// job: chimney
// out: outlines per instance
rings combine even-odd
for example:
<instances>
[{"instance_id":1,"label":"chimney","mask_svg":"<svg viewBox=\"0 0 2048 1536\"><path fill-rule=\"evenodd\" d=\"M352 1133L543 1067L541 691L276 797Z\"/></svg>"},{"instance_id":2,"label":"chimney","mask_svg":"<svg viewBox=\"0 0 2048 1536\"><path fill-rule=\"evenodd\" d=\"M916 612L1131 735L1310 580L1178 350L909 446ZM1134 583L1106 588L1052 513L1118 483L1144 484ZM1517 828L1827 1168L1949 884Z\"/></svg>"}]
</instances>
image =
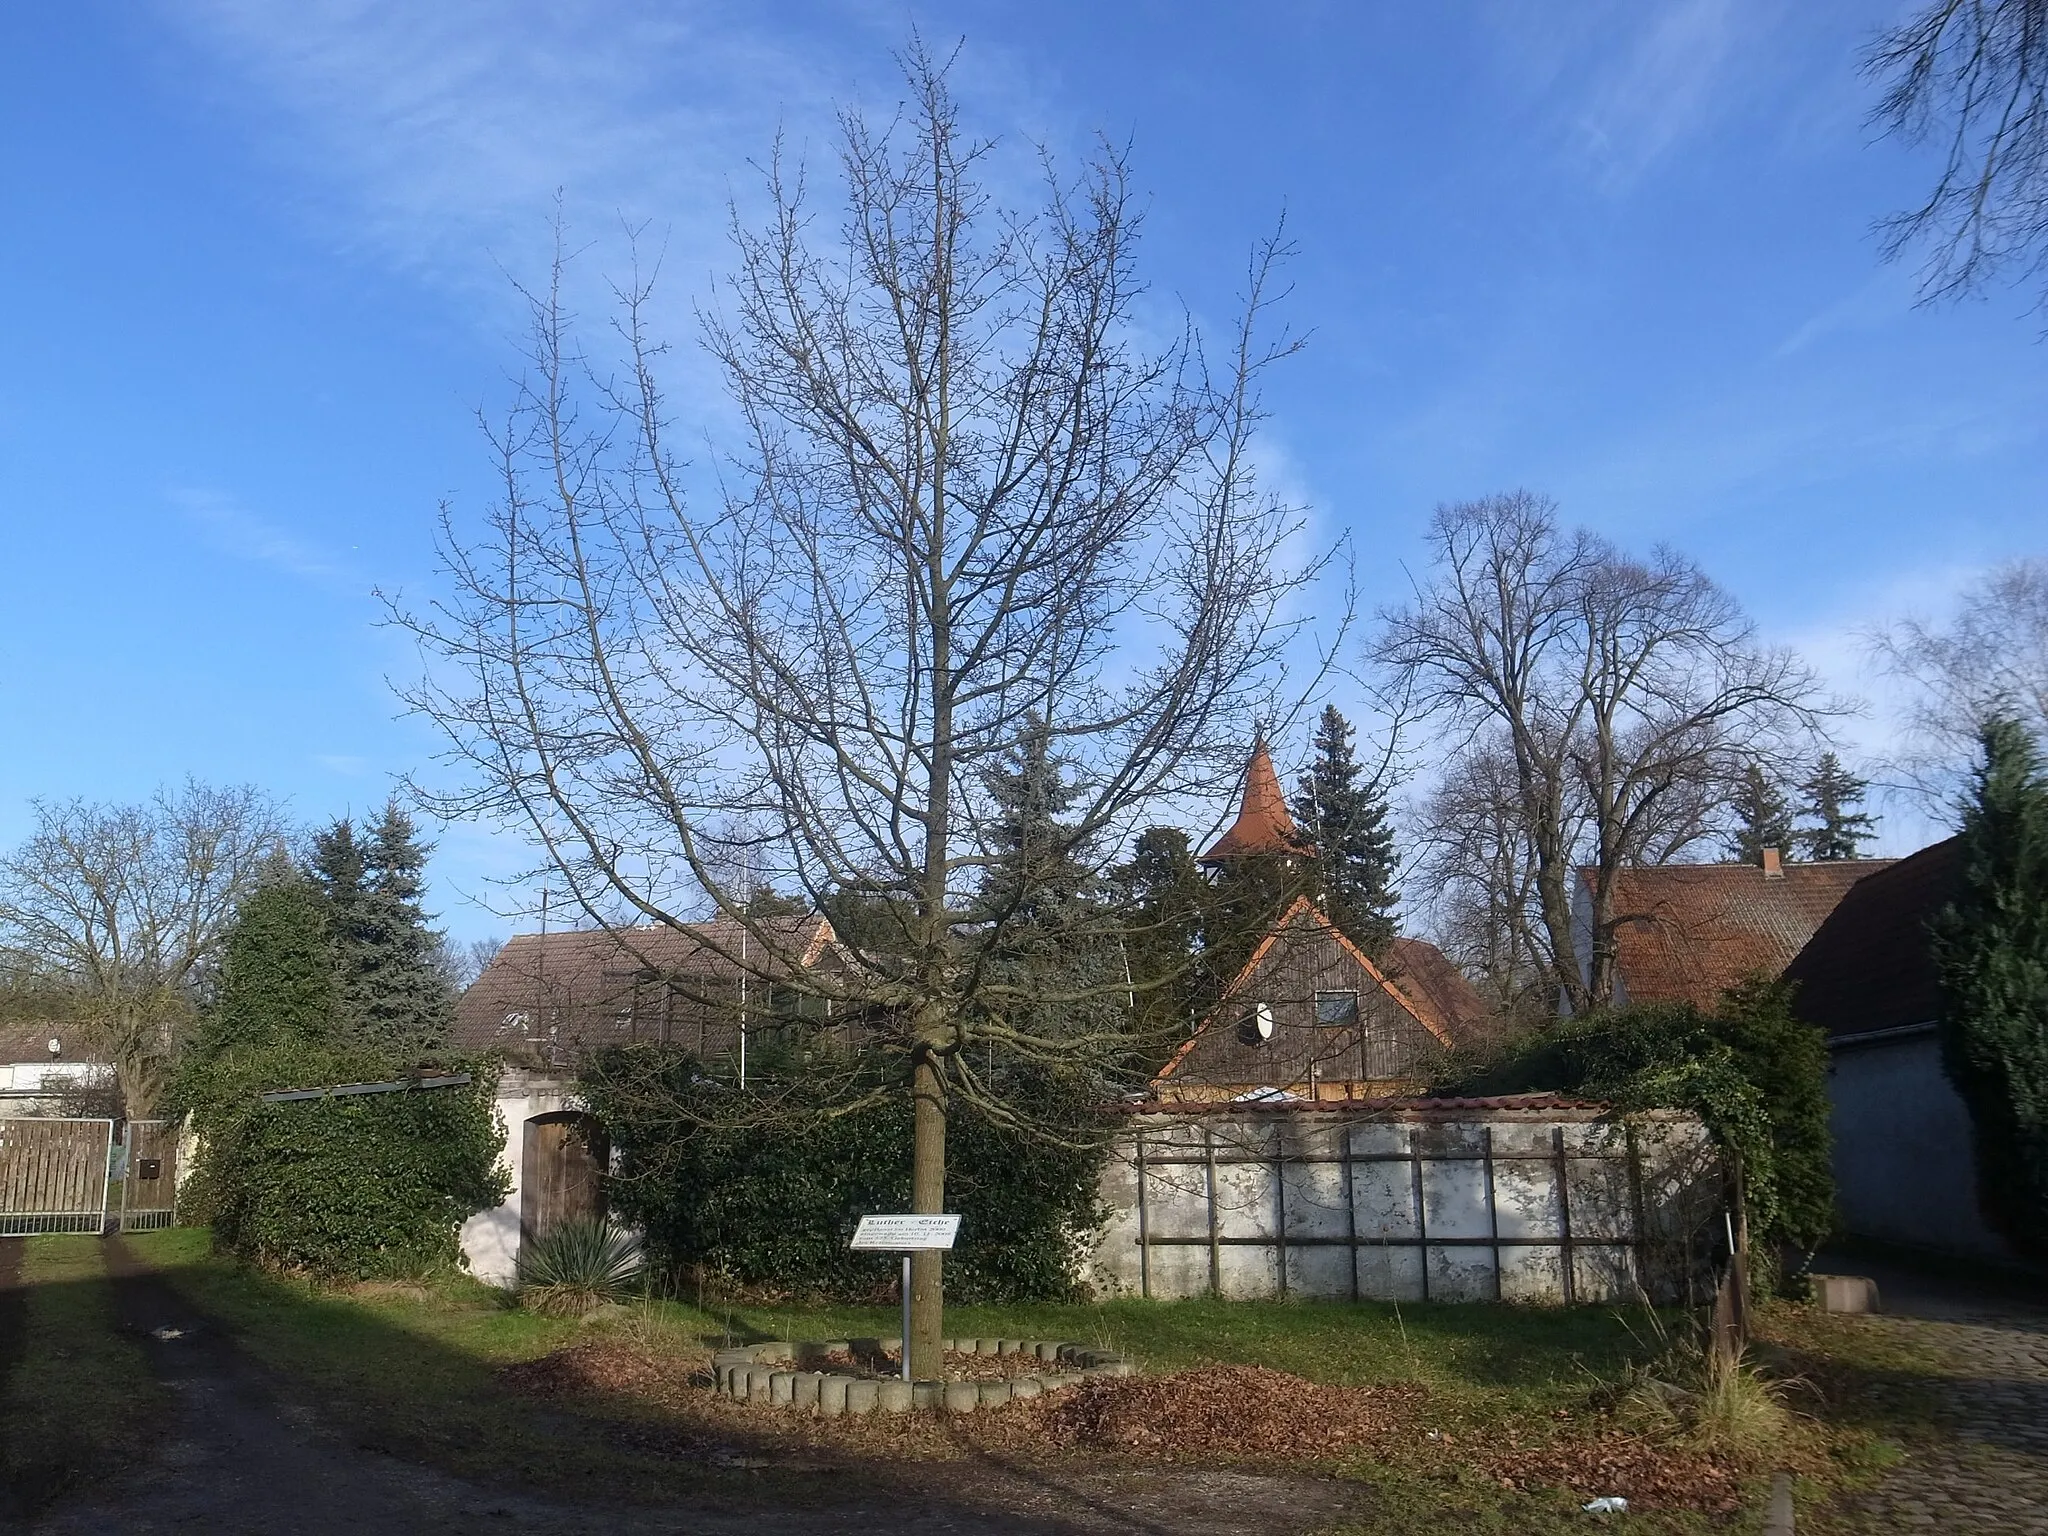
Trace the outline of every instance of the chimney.
<instances>
[{"instance_id":1,"label":"chimney","mask_svg":"<svg viewBox=\"0 0 2048 1536\"><path fill-rule=\"evenodd\" d=\"M1781 851L1777 846L1766 846L1761 849L1761 863L1764 879L1783 879Z\"/></svg>"}]
</instances>

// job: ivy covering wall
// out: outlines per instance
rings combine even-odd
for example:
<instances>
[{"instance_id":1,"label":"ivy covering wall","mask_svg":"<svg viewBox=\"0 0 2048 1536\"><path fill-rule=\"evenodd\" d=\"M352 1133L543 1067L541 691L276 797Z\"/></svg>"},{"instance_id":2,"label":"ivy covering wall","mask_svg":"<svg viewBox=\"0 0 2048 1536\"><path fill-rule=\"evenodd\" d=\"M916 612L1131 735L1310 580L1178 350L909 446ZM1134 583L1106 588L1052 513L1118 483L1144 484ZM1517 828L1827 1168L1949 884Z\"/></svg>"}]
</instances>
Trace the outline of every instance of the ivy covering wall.
<instances>
[{"instance_id":1,"label":"ivy covering wall","mask_svg":"<svg viewBox=\"0 0 2048 1536\"><path fill-rule=\"evenodd\" d=\"M1766 1255L1783 1245L1809 1255L1824 1241L1834 1224L1834 1191L1826 1084L1827 1050L1820 1032L1792 1016L1789 988L1778 982L1754 981L1730 990L1712 1014L1688 1005L1649 1005L1610 1010L1531 1031L1508 1042L1491 1060L1464 1067L1438 1086L1440 1091L1474 1094L1550 1091L1603 1100L1625 1111L1665 1108L1696 1112L1719 1144L1740 1154L1753 1243Z\"/></svg>"},{"instance_id":2,"label":"ivy covering wall","mask_svg":"<svg viewBox=\"0 0 2048 1536\"><path fill-rule=\"evenodd\" d=\"M860 1095L836 1079L829 1098L800 1079L764 1082L746 1092L710 1078L697 1061L658 1048L625 1046L598 1053L585 1068L581 1088L609 1134L619 1163L610 1191L613 1211L642 1229L655 1260L677 1275L710 1275L725 1284L802 1297L872 1300L895 1285L899 1261L894 1255L849 1252L848 1245L860 1215L909 1210L910 1106L897 1100L849 1111L838 1109ZM956 1108L948 1123L948 1209L964 1216L957 1245L947 1260L947 1299L967 1303L1071 1299L1079 1291L1078 1266L1098 1223L1097 1180L1105 1149L1105 1129L1087 1093L1041 1074L1011 1083L1006 1098L1028 1106L1037 1135L995 1125Z\"/></svg>"}]
</instances>

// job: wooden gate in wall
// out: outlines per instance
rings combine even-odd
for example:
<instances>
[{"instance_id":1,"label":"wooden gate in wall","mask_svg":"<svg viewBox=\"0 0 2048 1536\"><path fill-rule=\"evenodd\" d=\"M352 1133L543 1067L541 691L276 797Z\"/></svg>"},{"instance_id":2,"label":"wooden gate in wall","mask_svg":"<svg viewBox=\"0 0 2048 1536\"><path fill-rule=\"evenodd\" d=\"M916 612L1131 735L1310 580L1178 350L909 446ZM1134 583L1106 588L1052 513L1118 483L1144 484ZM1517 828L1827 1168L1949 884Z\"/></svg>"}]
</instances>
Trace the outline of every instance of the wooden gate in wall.
<instances>
[{"instance_id":1,"label":"wooden gate in wall","mask_svg":"<svg viewBox=\"0 0 2048 1536\"><path fill-rule=\"evenodd\" d=\"M533 1240L563 1220L601 1218L605 1212L602 1178L608 1163L608 1145L597 1120L584 1112L566 1111L531 1117L524 1126L520 1188L520 1230L522 1243Z\"/></svg>"},{"instance_id":2,"label":"wooden gate in wall","mask_svg":"<svg viewBox=\"0 0 2048 1536\"><path fill-rule=\"evenodd\" d=\"M113 1122L109 1119L23 1118L0 1118L0 1237L52 1233L100 1233L106 1225Z\"/></svg>"}]
</instances>

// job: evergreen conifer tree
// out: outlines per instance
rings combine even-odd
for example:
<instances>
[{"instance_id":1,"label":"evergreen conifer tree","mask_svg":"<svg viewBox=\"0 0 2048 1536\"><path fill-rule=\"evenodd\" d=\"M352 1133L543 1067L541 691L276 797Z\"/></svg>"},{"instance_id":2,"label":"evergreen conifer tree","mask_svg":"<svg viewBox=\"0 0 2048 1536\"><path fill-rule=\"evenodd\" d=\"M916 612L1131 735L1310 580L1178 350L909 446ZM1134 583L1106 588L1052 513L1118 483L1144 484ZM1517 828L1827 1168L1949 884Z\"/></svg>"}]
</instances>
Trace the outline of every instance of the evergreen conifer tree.
<instances>
[{"instance_id":1,"label":"evergreen conifer tree","mask_svg":"<svg viewBox=\"0 0 2048 1536\"><path fill-rule=\"evenodd\" d=\"M1964 884L1957 900L1932 924L1934 951L1944 996L1941 1038L1944 1069L1968 1107L1973 1121L1979 1201L1988 1223L2024 1254L2048 1258L2048 781L2038 749L2020 723L2005 717L1987 722L1981 737L1983 755L1960 832Z\"/></svg>"},{"instance_id":2,"label":"evergreen conifer tree","mask_svg":"<svg viewBox=\"0 0 2048 1536\"><path fill-rule=\"evenodd\" d=\"M1126 950L1135 1009L1147 1026L1145 1033L1163 1043L1183 1036L1214 996L1215 986L1203 963L1201 948L1211 894L1184 831L1159 825L1145 830L1134 840L1131 858L1112 872L1118 895L1126 910Z\"/></svg>"},{"instance_id":3,"label":"evergreen conifer tree","mask_svg":"<svg viewBox=\"0 0 2048 1536\"><path fill-rule=\"evenodd\" d=\"M1089 872L1078 856L1073 832L1058 819L1072 806L1079 792L1067 781L1052 751L1051 734L1044 722L1034 717L1027 724L1006 761L983 776L995 813L990 842L998 852L983 874L982 893L983 906L993 920L1010 924L1057 923L1060 909L1079 898L1091 882Z\"/></svg>"},{"instance_id":4,"label":"evergreen conifer tree","mask_svg":"<svg viewBox=\"0 0 2048 1536\"><path fill-rule=\"evenodd\" d=\"M315 837L311 874L325 900L336 965L340 1030L350 1041L402 1059L431 1051L443 1044L452 1018L453 997L439 957L442 941L422 910L423 874L428 849L420 843L412 821L394 799L366 838L360 837L346 817Z\"/></svg>"},{"instance_id":5,"label":"evergreen conifer tree","mask_svg":"<svg viewBox=\"0 0 2048 1536\"><path fill-rule=\"evenodd\" d=\"M1786 854L1793 847L1795 832L1793 817L1783 793L1771 780L1760 763L1749 763L1730 803L1737 822L1727 844L1730 854L1741 863L1760 864L1764 848L1775 848Z\"/></svg>"},{"instance_id":6,"label":"evergreen conifer tree","mask_svg":"<svg viewBox=\"0 0 2048 1536\"><path fill-rule=\"evenodd\" d=\"M254 891L241 905L225 937L214 1001L194 1041L194 1051L201 1055L323 1042L335 1024L337 1001L336 967L325 904L317 887L289 868Z\"/></svg>"},{"instance_id":7,"label":"evergreen conifer tree","mask_svg":"<svg viewBox=\"0 0 2048 1536\"><path fill-rule=\"evenodd\" d=\"M1352 750L1353 727L1334 706L1325 706L1313 739L1314 755L1308 772L1301 778L1293 812L1299 831L1314 847L1314 880L1327 914L1337 927L1370 956L1382 957L1396 935L1393 837L1385 795L1378 783L1364 778Z\"/></svg>"},{"instance_id":8,"label":"evergreen conifer tree","mask_svg":"<svg viewBox=\"0 0 2048 1536\"><path fill-rule=\"evenodd\" d=\"M1857 859L1862 844L1874 834L1875 818L1856 809L1868 789L1867 782L1851 775L1833 752L1822 753L1811 776L1798 786L1806 798L1804 814L1817 824L1795 834L1805 858L1817 861Z\"/></svg>"}]
</instances>

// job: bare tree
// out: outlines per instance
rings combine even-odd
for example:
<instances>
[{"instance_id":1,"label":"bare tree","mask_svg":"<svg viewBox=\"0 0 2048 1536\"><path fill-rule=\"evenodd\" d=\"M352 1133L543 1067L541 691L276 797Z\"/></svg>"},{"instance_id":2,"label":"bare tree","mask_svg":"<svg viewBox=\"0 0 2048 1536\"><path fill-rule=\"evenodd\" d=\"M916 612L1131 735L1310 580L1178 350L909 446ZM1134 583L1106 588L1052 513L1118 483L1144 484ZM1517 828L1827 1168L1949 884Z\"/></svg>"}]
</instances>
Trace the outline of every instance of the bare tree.
<instances>
[{"instance_id":1,"label":"bare tree","mask_svg":"<svg viewBox=\"0 0 2048 1536\"><path fill-rule=\"evenodd\" d=\"M1467 777L1483 791L1477 817L1479 866L1528 883L1530 942L1557 993L1574 1013L1605 1005L1612 996L1615 927L1614 876L1627 863L1668 861L1713 833L1739 767L1816 726L1821 708L1812 674L1786 652L1763 647L1733 599L1687 559L1661 548L1647 561L1632 560L1589 532L1561 530L1548 499L1519 492L1438 509L1430 530L1434 569L1411 606L1385 615L1374 655L1449 727L1451 756L1490 758ZM1574 933L1575 904L1587 902L1589 956L1582 968ZM1500 912L1516 910L1520 886L1508 885L1497 894ZM1579 866L1587 869L1583 892L1574 887ZM1461 843L1454 817L1449 847Z\"/></svg>"},{"instance_id":2,"label":"bare tree","mask_svg":"<svg viewBox=\"0 0 2048 1536\"><path fill-rule=\"evenodd\" d=\"M1883 223L1887 258L1923 244L1930 248L1921 283L1923 299L1945 298L1972 292L2009 270L2038 274L2048 262L2048 0L1938 0L1880 37L1864 54L1865 70L1886 86L1872 117L1911 143L1932 141L1942 152L1941 172L1925 201Z\"/></svg>"},{"instance_id":3,"label":"bare tree","mask_svg":"<svg viewBox=\"0 0 2048 1536\"><path fill-rule=\"evenodd\" d=\"M1297 518L1257 485L1250 452L1263 372L1295 344L1260 340L1279 244L1255 251L1241 321L1213 368L1191 327L1152 343L1133 264L1139 225L1123 154L1105 145L1077 178L1047 162L1034 211L1003 211L978 184L992 148L961 129L942 63L912 48L901 115L879 128L854 110L841 117L844 210L834 231L811 209L803 169L770 159L766 228L733 220L737 267L701 326L746 433L709 507L687 500L638 278L620 292L625 376L609 382L578 351L556 284L533 295L533 369L510 422L494 433L504 491L487 539L471 545L443 520L456 596L424 614L398 616L423 642L432 676L411 698L445 728L466 787L425 797L443 813L494 816L530 832L582 911L634 943L622 920L671 926L707 893L726 922L702 941L758 975L792 976L791 925L762 920L732 870L832 910L863 907L845 966L802 980L840 1017L862 1018L860 1064L841 1109L903 1094L914 1104L913 1208L944 1208L946 1117L960 1109L1031 1129L1004 1087L1004 1064L1111 1074L1133 1045L1124 967L1073 967L1055 989L1005 963L1020 917L985 904L987 874L1005 855L990 774L1031 730L1042 732L1073 788L1053 857L1100 858L1124 843L1159 797L1213 791L1235 773L1253 716L1270 705L1293 637L1287 601L1310 573L1280 564ZM940 1256L915 1264L912 1340L927 1360L939 1337ZM1068 943L1115 949L1107 930Z\"/></svg>"},{"instance_id":4,"label":"bare tree","mask_svg":"<svg viewBox=\"0 0 2048 1536\"><path fill-rule=\"evenodd\" d=\"M1983 723L1999 714L2016 719L2040 741L2048 742L2048 560L2021 559L1998 566L1964 592L1952 618L1943 626L1923 618L1907 618L1869 635L1872 653L1890 673L1914 690L1903 720L1907 733L1902 750L1886 768L1893 777L1931 802L1948 804L1975 759Z\"/></svg>"},{"instance_id":5,"label":"bare tree","mask_svg":"<svg viewBox=\"0 0 2048 1536\"><path fill-rule=\"evenodd\" d=\"M1418 809L1418 878L1408 884L1426 894L1417 902L1419 912L1446 953L1474 980L1497 1014L1508 1019L1552 1006L1541 944L1534 844L1520 811L1521 799L1512 754L1496 740L1475 740L1441 774Z\"/></svg>"},{"instance_id":6,"label":"bare tree","mask_svg":"<svg viewBox=\"0 0 2048 1536\"><path fill-rule=\"evenodd\" d=\"M276 803L253 786L215 787L192 781L136 806L36 802L34 830L20 847L0 861L0 931L9 947L70 989L95 1044L112 1064L129 1114L144 1115L155 1105L183 1030L194 1015L203 974L236 908L289 830Z\"/></svg>"},{"instance_id":7,"label":"bare tree","mask_svg":"<svg viewBox=\"0 0 2048 1536\"><path fill-rule=\"evenodd\" d=\"M469 987L492 963L503 946L502 941L494 938L480 938L458 943L441 934L434 956L434 962L451 992L458 995Z\"/></svg>"}]
</instances>

